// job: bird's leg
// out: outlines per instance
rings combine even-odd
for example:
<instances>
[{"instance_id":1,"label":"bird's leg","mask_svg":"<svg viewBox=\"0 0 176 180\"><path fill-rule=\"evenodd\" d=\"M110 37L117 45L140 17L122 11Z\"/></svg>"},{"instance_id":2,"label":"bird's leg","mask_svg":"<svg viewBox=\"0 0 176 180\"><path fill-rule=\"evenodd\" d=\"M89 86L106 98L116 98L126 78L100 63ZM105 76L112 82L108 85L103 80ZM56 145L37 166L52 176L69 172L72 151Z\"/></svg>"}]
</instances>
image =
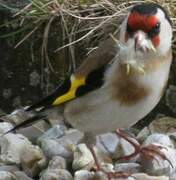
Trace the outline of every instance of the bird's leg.
<instances>
[{"instance_id":1,"label":"bird's leg","mask_svg":"<svg viewBox=\"0 0 176 180\"><path fill-rule=\"evenodd\" d=\"M106 171L102 169L97 157L93 146L91 146L93 145L89 146L89 148L95 161L96 169L96 171L101 171L107 175L108 179L109 180L116 178L127 178L131 176L131 174L124 172L106 172Z\"/></svg>"},{"instance_id":2,"label":"bird's leg","mask_svg":"<svg viewBox=\"0 0 176 180\"><path fill-rule=\"evenodd\" d=\"M91 145L89 148L91 152L95 162L96 168L97 171L101 171L101 167L97 157L93 146Z\"/></svg>"},{"instance_id":3,"label":"bird's leg","mask_svg":"<svg viewBox=\"0 0 176 180\"><path fill-rule=\"evenodd\" d=\"M124 172L106 172L106 170L105 170L101 167L101 163L100 163L95 151L94 144L96 143L96 139L95 136L90 133L86 132L84 135L84 141L88 147L91 152L92 155L95 162L95 169L93 170L98 171L100 171L104 173L105 173L105 174L108 178L108 180L120 178L129 178L127 177L132 176L128 173Z\"/></svg>"},{"instance_id":4,"label":"bird's leg","mask_svg":"<svg viewBox=\"0 0 176 180\"><path fill-rule=\"evenodd\" d=\"M135 152L129 155L118 158L119 161L121 159L128 160L135 157L135 156L139 154L146 157L146 158L155 159L157 160L155 156L157 155L158 156L162 159L168 161L171 166L173 167L172 163L170 161L161 150L163 147L164 149L164 147L152 144L145 147L141 147L141 145L137 142L132 139L134 137L131 137L123 131L119 129L118 129L115 131L117 135L123 138L127 141L133 146L135 150L133 151Z\"/></svg>"},{"instance_id":5,"label":"bird's leg","mask_svg":"<svg viewBox=\"0 0 176 180\"><path fill-rule=\"evenodd\" d=\"M84 135L84 141L91 152L92 155L95 162L96 170L99 171L101 170L100 164L96 155L96 153L94 149L94 144L96 143L96 139L95 136L88 132L85 132Z\"/></svg>"},{"instance_id":6,"label":"bird's leg","mask_svg":"<svg viewBox=\"0 0 176 180\"><path fill-rule=\"evenodd\" d=\"M130 159L135 157L140 153L141 149L140 144L132 139L133 137L130 136L123 131L119 129L118 128L115 132L117 135L124 139L131 144L134 148L134 152L132 154L118 158L118 160L130 160Z\"/></svg>"}]
</instances>

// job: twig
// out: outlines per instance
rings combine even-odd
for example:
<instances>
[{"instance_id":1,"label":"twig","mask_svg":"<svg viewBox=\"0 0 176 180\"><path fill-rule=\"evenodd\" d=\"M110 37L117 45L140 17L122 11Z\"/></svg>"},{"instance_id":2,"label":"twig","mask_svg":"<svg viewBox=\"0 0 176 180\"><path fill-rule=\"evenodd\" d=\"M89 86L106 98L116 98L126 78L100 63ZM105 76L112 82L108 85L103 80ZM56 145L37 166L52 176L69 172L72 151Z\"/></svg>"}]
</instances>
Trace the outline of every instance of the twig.
<instances>
[{"instance_id":1,"label":"twig","mask_svg":"<svg viewBox=\"0 0 176 180\"><path fill-rule=\"evenodd\" d=\"M30 3L27 5L22 9L12 16L13 17L15 17L19 15L25 11L32 6L32 3Z\"/></svg>"},{"instance_id":2,"label":"twig","mask_svg":"<svg viewBox=\"0 0 176 180\"><path fill-rule=\"evenodd\" d=\"M54 52L57 52L61 50L62 49L74 44L79 42L87 37L103 25L108 22L111 18L119 16L121 13L123 11L129 8L128 6L127 8L115 13L110 17L103 21L98 25L91 30L83 36L80 38L70 43L56 49Z\"/></svg>"},{"instance_id":3,"label":"twig","mask_svg":"<svg viewBox=\"0 0 176 180\"><path fill-rule=\"evenodd\" d=\"M13 47L16 48L19 46L27 39L40 27L40 24L37 26L31 31L21 40Z\"/></svg>"}]
</instances>

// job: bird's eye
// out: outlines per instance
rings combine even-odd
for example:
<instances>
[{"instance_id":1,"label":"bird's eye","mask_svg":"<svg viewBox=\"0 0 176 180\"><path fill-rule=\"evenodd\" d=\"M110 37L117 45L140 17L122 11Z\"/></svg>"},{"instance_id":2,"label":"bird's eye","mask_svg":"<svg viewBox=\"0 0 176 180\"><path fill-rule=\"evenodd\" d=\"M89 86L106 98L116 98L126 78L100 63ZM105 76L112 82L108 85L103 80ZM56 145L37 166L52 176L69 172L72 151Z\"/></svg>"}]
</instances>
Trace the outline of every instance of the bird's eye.
<instances>
[{"instance_id":1,"label":"bird's eye","mask_svg":"<svg viewBox=\"0 0 176 180\"><path fill-rule=\"evenodd\" d=\"M160 28L160 23L157 23L155 27L153 28Z\"/></svg>"},{"instance_id":2,"label":"bird's eye","mask_svg":"<svg viewBox=\"0 0 176 180\"><path fill-rule=\"evenodd\" d=\"M157 23L155 27L153 28L153 32L154 31L158 32L160 29L160 23Z\"/></svg>"},{"instance_id":3,"label":"bird's eye","mask_svg":"<svg viewBox=\"0 0 176 180\"><path fill-rule=\"evenodd\" d=\"M150 38L159 34L160 30L160 23L157 23L156 26L153 27L148 33L148 35Z\"/></svg>"}]
</instances>

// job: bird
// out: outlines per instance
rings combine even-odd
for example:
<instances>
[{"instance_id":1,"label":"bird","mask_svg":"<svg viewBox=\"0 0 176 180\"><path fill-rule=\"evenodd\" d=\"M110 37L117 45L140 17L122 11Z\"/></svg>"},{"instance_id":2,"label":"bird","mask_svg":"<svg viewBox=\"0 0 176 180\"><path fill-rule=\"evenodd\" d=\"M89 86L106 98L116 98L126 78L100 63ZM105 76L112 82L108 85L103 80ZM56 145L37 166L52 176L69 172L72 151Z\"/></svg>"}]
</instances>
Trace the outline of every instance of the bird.
<instances>
[{"instance_id":1,"label":"bird","mask_svg":"<svg viewBox=\"0 0 176 180\"><path fill-rule=\"evenodd\" d=\"M106 40L100 43L99 47L91 53L75 71L70 77L65 80L62 84L58 86L54 92L37 103L28 107L25 111L35 111L36 115L11 129L10 132L19 128L33 123L39 119L44 118L43 111L50 108L64 104L64 120L73 127L93 137L94 136L111 131L115 131L119 134L115 129L125 129L130 127L151 112L153 108L157 105L161 98L166 87L169 76L170 68L172 61L172 35L173 37L172 23L166 10L161 6L155 3L138 3L131 8L120 26L120 31L116 38L110 37ZM96 161L97 167L99 165L92 149L93 155ZM127 137L126 139L122 132L122 136L128 141L134 144Z\"/></svg>"}]
</instances>

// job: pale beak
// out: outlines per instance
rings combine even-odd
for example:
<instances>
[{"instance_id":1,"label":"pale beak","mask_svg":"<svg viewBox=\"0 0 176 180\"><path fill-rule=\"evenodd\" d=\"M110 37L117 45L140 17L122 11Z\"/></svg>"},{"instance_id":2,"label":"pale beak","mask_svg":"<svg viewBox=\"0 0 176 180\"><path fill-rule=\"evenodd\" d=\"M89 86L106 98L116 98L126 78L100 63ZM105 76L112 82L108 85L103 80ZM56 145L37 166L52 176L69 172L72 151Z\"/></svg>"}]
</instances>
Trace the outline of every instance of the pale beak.
<instances>
[{"instance_id":1,"label":"pale beak","mask_svg":"<svg viewBox=\"0 0 176 180\"><path fill-rule=\"evenodd\" d=\"M144 53L149 52L147 51L151 51L156 52L156 50L153 44L150 39L147 38L145 33L142 31L138 31L134 36L134 45L135 51L140 51Z\"/></svg>"}]
</instances>

